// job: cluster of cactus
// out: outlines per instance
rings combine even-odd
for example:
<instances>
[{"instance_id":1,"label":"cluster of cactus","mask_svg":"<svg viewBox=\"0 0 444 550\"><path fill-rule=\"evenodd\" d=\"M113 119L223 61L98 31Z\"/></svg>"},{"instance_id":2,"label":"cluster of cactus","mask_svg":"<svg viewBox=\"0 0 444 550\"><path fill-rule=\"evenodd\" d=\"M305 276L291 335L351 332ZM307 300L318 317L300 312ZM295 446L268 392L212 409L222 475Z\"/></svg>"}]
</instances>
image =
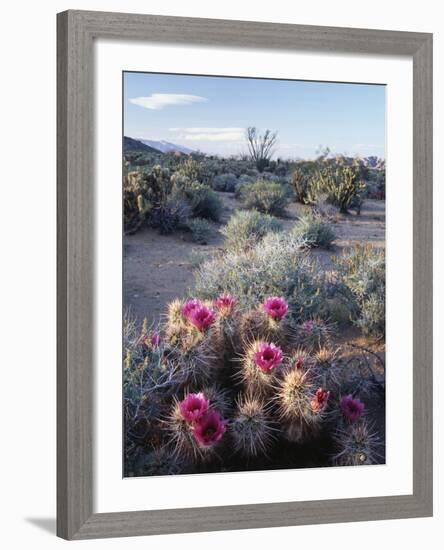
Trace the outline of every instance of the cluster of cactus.
<instances>
[{"instance_id":1,"label":"cluster of cactus","mask_svg":"<svg viewBox=\"0 0 444 550\"><path fill-rule=\"evenodd\" d=\"M362 195L365 189L365 185L360 176L359 166L355 164L347 164L339 159L334 162L328 162L319 170L318 174L317 191L327 195L327 200L339 208L340 212L347 213L350 208L355 208L358 214L360 212L362 201Z\"/></svg>"},{"instance_id":2,"label":"cluster of cactus","mask_svg":"<svg viewBox=\"0 0 444 550\"><path fill-rule=\"evenodd\" d=\"M150 329L145 322L140 331L127 322L124 336L125 474L129 476L234 470L247 468L302 467L299 457L310 446L328 449L309 465L378 463L378 441L366 421L364 404L350 388L350 379L339 351L330 348L330 329L316 319L304 327L294 322L286 300L272 295L251 309L243 309L233 296L225 294L212 301L176 300L169 304L164 321L155 329ZM286 458L279 457L282 444L286 449ZM312 340L306 338L310 331L317 334Z\"/></svg>"}]
</instances>

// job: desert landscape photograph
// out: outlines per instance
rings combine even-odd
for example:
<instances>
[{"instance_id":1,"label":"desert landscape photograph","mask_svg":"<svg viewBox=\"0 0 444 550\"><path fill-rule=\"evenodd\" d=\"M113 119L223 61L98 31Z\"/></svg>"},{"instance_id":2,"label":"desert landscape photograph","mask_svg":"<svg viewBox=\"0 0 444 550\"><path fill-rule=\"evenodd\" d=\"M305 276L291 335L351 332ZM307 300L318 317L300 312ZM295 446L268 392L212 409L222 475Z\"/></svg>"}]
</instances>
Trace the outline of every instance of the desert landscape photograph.
<instances>
[{"instance_id":1,"label":"desert landscape photograph","mask_svg":"<svg viewBox=\"0 0 444 550\"><path fill-rule=\"evenodd\" d=\"M370 466L385 463L385 230L386 102L384 85L131 72L123 72L122 180L123 224L123 449L124 477L199 474L300 468Z\"/></svg>"}]
</instances>

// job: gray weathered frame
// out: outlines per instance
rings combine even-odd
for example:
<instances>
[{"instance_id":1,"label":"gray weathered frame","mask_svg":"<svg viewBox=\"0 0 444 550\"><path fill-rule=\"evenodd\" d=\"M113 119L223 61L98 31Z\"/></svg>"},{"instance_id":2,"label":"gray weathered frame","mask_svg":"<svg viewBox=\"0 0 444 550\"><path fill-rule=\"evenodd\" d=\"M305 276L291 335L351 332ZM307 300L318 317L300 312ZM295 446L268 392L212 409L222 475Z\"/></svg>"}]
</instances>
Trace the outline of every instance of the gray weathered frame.
<instances>
[{"instance_id":1,"label":"gray weathered frame","mask_svg":"<svg viewBox=\"0 0 444 550\"><path fill-rule=\"evenodd\" d=\"M432 34L421 33L326 27L81 11L65 11L57 16L58 76L58 282L57 459L57 534L66 539L75 539L281 526L431 516L433 508L432 477ZM98 38L133 39L155 42L302 50L410 56L413 60L413 101L414 251L413 404L413 495L302 502L277 503L95 514L93 510L93 282L94 264L93 111L93 41Z\"/></svg>"}]
</instances>

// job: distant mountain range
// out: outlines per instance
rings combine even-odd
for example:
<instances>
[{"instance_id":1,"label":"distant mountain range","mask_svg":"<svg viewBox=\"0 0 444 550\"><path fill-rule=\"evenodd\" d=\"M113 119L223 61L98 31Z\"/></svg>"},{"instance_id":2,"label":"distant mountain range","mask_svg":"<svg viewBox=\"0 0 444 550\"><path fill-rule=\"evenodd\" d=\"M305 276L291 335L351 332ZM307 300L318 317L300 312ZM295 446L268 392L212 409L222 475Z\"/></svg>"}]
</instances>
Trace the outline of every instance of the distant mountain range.
<instances>
[{"instance_id":1,"label":"distant mountain range","mask_svg":"<svg viewBox=\"0 0 444 550\"><path fill-rule=\"evenodd\" d=\"M158 141L154 140L139 139L140 142L152 148L164 153L173 152L180 152L186 154L190 154L194 152L193 150L186 147L162 140Z\"/></svg>"},{"instance_id":2,"label":"distant mountain range","mask_svg":"<svg viewBox=\"0 0 444 550\"><path fill-rule=\"evenodd\" d=\"M161 141L141 139L135 139L124 135L123 146L124 152L135 151L140 151L156 153L160 153L179 152L185 154L190 154L195 151L186 147L162 140Z\"/></svg>"},{"instance_id":3,"label":"distant mountain range","mask_svg":"<svg viewBox=\"0 0 444 550\"><path fill-rule=\"evenodd\" d=\"M124 135L123 142L123 152L130 152L139 151L147 153L147 152L159 154L158 150L147 145L138 140L125 136Z\"/></svg>"}]
</instances>

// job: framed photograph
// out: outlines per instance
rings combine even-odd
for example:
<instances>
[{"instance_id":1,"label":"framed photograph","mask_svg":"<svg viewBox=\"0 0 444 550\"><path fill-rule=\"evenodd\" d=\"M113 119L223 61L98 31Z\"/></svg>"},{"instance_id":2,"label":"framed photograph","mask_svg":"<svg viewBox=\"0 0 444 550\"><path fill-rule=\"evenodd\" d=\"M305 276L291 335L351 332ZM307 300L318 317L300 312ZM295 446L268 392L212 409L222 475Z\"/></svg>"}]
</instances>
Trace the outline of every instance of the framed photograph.
<instances>
[{"instance_id":1,"label":"framed photograph","mask_svg":"<svg viewBox=\"0 0 444 550\"><path fill-rule=\"evenodd\" d=\"M432 34L79 11L58 14L58 534L65 540L432 516Z\"/></svg>"}]
</instances>

